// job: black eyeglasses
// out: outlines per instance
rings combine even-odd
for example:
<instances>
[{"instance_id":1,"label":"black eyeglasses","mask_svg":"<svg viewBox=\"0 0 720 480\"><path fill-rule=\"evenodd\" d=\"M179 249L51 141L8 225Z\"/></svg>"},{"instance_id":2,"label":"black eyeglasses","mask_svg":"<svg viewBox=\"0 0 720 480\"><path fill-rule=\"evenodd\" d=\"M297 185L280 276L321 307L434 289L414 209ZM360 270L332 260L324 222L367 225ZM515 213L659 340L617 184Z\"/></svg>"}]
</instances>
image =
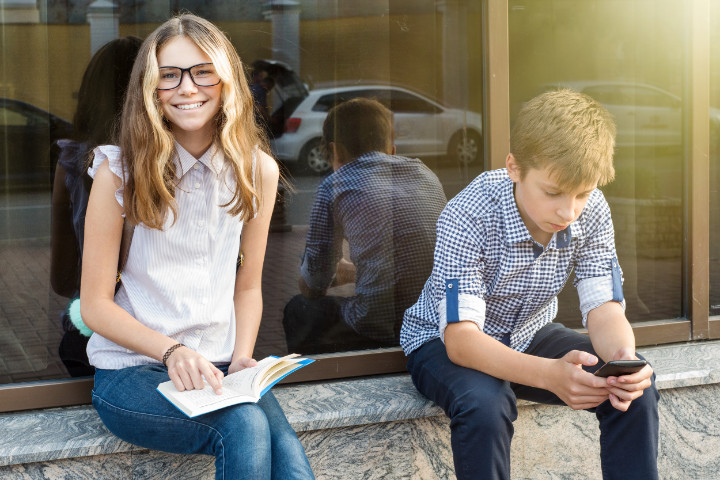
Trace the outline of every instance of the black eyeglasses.
<instances>
[{"instance_id":1,"label":"black eyeglasses","mask_svg":"<svg viewBox=\"0 0 720 480\"><path fill-rule=\"evenodd\" d=\"M187 72L194 84L200 87L207 87L219 84L221 80L212 63L202 63L187 68L183 68L171 66L159 67L160 75L157 90L170 90L179 87L182 81L184 73Z\"/></svg>"}]
</instances>

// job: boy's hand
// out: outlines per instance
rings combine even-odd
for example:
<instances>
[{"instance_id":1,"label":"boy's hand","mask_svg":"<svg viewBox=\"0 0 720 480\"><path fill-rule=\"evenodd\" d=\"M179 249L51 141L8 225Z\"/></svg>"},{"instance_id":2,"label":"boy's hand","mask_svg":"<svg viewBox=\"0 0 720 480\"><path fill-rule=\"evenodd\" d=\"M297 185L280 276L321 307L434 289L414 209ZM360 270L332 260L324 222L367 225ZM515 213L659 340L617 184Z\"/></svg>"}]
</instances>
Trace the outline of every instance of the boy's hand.
<instances>
[{"instance_id":1,"label":"boy's hand","mask_svg":"<svg viewBox=\"0 0 720 480\"><path fill-rule=\"evenodd\" d=\"M607 377L606 382L611 404L617 409L621 411L627 411L632 401L637 398L643 395L645 389L651 386L651 378L653 370L649 364L634 374ZM620 348L614 356L612 360L638 360L630 348Z\"/></svg>"},{"instance_id":2,"label":"boy's hand","mask_svg":"<svg viewBox=\"0 0 720 480\"><path fill-rule=\"evenodd\" d=\"M553 366L548 375L548 385L547 389L556 394L562 401L575 410L593 408L607 400L609 396L606 383L606 379L597 377L583 370L582 366L593 366L599 361L595 356L585 352L574 350L559 359L553 360Z\"/></svg>"}]
</instances>

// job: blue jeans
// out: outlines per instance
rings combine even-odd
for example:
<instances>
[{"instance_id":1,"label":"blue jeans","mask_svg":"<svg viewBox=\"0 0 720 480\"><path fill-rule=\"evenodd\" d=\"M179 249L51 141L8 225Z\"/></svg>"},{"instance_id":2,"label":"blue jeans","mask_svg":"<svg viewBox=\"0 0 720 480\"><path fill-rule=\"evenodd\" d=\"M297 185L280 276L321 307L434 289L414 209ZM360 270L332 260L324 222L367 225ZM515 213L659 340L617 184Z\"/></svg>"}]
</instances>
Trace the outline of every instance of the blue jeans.
<instances>
[{"instance_id":1,"label":"blue jeans","mask_svg":"<svg viewBox=\"0 0 720 480\"><path fill-rule=\"evenodd\" d=\"M206 454L215 456L216 479L310 479L314 477L303 448L274 396L268 391L257 404L241 404L189 419L155 390L159 383L169 380L166 368L161 365L145 365L116 370L96 370L92 396L93 404L103 422L112 433L127 442L147 448L182 454Z\"/></svg>"},{"instance_id":2,"label":"blue jeans","mask_svg":"<svg viewBox=\"0 0 720 480\"><path fill-rule=\"evenodd\" d=\"M516 404L517 398L550 404L564 404L559 398L549 391L510 383L475 370L456 365L449 360L445 347L440 338L428 342L409 355L408 368L416 388L427 397L442 407L451 420L451 443L457 479L510 479L510 446L514 430L512 425L518 414ZM607 401L590 411L595 413L600 425L601 463L604 479L654 480L658 478L657 464L659 425L657 406L659 396L655 387L653 374L652 385L641 397L633 401L627 412L618 411ZM525 353L548 358L560 358L572 349L595 353L588 337L558 324L552 323L540 329ZM592 373L601 366L602 361L595 366L584 368Z\"/></svg>"}]
</instances>

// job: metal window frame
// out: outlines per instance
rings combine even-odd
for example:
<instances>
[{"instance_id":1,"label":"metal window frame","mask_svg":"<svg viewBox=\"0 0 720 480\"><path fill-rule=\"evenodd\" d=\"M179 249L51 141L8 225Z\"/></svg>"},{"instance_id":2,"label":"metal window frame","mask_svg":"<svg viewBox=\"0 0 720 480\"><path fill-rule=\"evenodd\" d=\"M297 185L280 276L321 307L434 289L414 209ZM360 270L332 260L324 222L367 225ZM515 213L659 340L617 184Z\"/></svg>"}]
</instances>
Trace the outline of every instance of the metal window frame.
<instances>
[{"instance_id":1,"label":"metal window frame","mask_svg":"<svg viewBox=\"0 0 720 480\"><path fill-rule=\"evenodd\" d=\"M685 261L686 266L685 318L646 322L633 324L638 346L714 338L720 338L720 316L709 317L709 121L709 65L710 35L709 30L710 0L695 0L688 8L687 24L689 56L687 76L689 117L685 122L688 126L686 222ZM483 0L484 123L486 168L503 168L510 141L509 48L508 0ZM399 348L377 351L347 352L317 356L318 361L288 378L287 383L317 381L372 375L405 372L406 358ZM92 378L0 385L0 412L4 412L84 404L91 400Z\"/></svg>"}]
</instances>

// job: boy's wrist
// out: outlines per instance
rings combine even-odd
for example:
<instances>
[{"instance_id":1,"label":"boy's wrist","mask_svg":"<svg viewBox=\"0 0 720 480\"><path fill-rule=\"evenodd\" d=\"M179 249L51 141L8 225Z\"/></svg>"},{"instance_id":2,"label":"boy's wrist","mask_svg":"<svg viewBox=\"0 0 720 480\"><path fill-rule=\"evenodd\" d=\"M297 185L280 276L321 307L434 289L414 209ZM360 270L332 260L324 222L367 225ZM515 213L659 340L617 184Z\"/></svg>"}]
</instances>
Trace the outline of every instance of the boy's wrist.
<instances>
[{"instance_id":1,"label":"boy's wrist","mask_svg":"<svg viewBox=\"0 0 720 480\"><path fill-rule=\"evenodd\" d=\"M637 359L634 347L626 346L618 348L613 356L612 360L630 360Z\"/></svg>"},{"instance_id":2,"label":"boy's wrist","mask_svg":"<svg viewBox=\"0 0 720 480\"><path fill-rule=\"evenodd\" d=\"M550 391L551 387L554 370L557 364L557 360L538 357L537 356L538 360L537 385L533 385L534 387L539 388Z\"/></svg>"}]
</instances>

